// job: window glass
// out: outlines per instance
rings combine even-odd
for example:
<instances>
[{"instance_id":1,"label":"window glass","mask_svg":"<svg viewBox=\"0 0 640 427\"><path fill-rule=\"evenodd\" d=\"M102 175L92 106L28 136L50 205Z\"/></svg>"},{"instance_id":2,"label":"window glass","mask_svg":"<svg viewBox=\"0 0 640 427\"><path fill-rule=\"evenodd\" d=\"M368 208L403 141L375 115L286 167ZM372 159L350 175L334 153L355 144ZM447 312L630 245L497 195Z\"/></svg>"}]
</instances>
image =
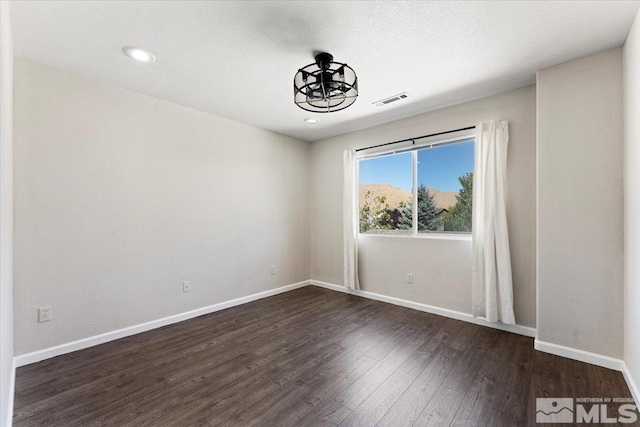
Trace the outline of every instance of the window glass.
<instances>
[{"instance_id":1,"label":"window glass","mask_svg":"<svg viewBox=\"0 0 640 427\"><path fill-rule=\"evenodd\" d=\"M472 193L474 158L474 140L470 139L454 143L438 145L429 148L422 148L417 151L418 171L418 187L417 191L418 207L418 232L444 231L449 232L471 232L472 222Z\"/></svg>"},{"instance_id":2,"label":"window glass","mask_svg":"<svg viewBox=\"0 0 640 427\"><path fill-rule=\"evenodd\" d=\"M360 232L365 233L371 232L382 233L405 233L410 234L412 230L411 217L407 217L406 210L411 208L412 198L412 156L410 152L388 155L367 159L359 160L359 180Z\"/></svg>"},{"instance_id":3,"label":"window glass","mask_svg":"<svg viewBox=\"0 0 640 427\"><path fill-rule=\"evenodd\" d=\"M361 159L359 163L359 205L360 233L390 234L447 233L470 233L472 229L472 210L474 151L474 138L442 143L401 153ZM413 198L417 201L417 219L413 218ZM413 188L413 170L417 171L417 188Z\"/></svg>"}]
</instances>

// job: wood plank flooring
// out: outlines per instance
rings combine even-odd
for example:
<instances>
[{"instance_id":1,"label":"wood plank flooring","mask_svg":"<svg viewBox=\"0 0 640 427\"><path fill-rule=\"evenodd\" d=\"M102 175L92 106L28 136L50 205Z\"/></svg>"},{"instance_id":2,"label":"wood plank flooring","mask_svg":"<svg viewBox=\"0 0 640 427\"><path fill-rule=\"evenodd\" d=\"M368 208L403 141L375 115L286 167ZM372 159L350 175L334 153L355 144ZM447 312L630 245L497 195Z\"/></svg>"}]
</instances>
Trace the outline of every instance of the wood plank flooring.
<instances>
[{"instance_id":1,"label":"wood plank flooring","mask_svg":"<svg viewBox=\"0 0 640 427\"><path fill-rule=\"evenodd\" d=\"M621 373L535 351L532 339L434 315L315 287L304 288L34 364L17 369L14 426L356 426L446 426L451 425L498 426L535 425L535 398L540 397L631 397Z\"/></svg>"}]
</instances>

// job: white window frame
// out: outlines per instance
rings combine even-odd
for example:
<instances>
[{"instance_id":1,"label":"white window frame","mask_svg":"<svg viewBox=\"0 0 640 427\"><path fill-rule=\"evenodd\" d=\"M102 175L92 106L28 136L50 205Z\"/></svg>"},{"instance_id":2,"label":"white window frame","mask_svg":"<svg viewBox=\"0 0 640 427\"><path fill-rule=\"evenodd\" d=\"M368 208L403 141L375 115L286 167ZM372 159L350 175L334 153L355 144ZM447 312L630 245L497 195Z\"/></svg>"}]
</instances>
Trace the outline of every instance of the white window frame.
<instances>
[{"instance_id":1,"label":"white window frame","mask_svg":"<svg viewBox=\"0 0 640 427\"><path fill-rule=\"evenodd\" d=\"M467 131L444 138L434 138L430 139L426 138L419 143L392 149L381 150L357 155L358 171L360 162L359 161L384 156L411 152L412 156L412 212L418 212L418 199L417 195L418 185L418 150L428 147L434 147L440 145L446 145L473 139L474 149L474 161L477 150L477 136L475 131ZM412 215L412 228L411 233L393 234L371 232L363 233L358 232L358 236L377 237L433 239L438 240L452 240L471 241L472 237L471 232L457 232L435 231L418 233L418 215ZM474 162L474 173L475 171L475 160Z\"/></svg>"}]
</instances>

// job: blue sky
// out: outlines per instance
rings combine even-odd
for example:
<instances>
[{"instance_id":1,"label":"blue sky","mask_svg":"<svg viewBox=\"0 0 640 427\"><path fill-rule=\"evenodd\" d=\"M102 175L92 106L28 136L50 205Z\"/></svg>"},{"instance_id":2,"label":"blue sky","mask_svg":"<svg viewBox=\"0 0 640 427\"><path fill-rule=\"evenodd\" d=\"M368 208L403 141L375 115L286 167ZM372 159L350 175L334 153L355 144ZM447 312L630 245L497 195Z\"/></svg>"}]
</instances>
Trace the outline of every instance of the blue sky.
<instances>
[{"instance_id":1,"label":"blue sky","mask_svg":"<svg viewBox=\"0 0 640 427\"><path fill-rule=\"evenodd\" d=\"M437 189L443 191L458 191L462 189L457 178L468 172L473 172L474 147L472 141L464 141L459 143L418 150L418 183L423 184L429 188ZM412 186L411 152L361 160L359 164L360 184L386 183L410 191Z\"/></svg>"}]
</instances>

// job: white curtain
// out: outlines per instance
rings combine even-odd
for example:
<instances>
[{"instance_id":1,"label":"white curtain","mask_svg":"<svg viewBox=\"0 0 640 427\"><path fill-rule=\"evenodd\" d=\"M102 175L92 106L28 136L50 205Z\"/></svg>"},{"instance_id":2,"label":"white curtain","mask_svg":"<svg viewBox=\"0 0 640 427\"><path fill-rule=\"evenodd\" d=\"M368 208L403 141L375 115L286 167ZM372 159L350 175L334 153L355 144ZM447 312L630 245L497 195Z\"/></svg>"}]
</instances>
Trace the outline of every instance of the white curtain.
<instances>
[{"instance_id":1,"label":"white curtain","mask_svg":"<svg viewBox=\"0 0 640 427\"><path fill-rule=\"evenodd\" d=\"M343 216L344 250L344 284L346 288L355 289L359 289L358 272L358 247L357 238L359 222L358 219L358 184L357 161L356 155L354 150L345 150L343 157Z\"/></svg>"},{"instance_id":2,"label":"white curtain","mask_svg":"<svg viewBox=\"0 0 640 427\"><path fill-rule=\"evenodd\" d=\"M473 230L472 234L473 262L473 317L483 317L490 322L501 322L507 324L514 324L512 276L506 210L506 182L507 153L509 138L507 121L480 123L477 128L474 177L473 182Z\"/></svg>"}]
</instances>

